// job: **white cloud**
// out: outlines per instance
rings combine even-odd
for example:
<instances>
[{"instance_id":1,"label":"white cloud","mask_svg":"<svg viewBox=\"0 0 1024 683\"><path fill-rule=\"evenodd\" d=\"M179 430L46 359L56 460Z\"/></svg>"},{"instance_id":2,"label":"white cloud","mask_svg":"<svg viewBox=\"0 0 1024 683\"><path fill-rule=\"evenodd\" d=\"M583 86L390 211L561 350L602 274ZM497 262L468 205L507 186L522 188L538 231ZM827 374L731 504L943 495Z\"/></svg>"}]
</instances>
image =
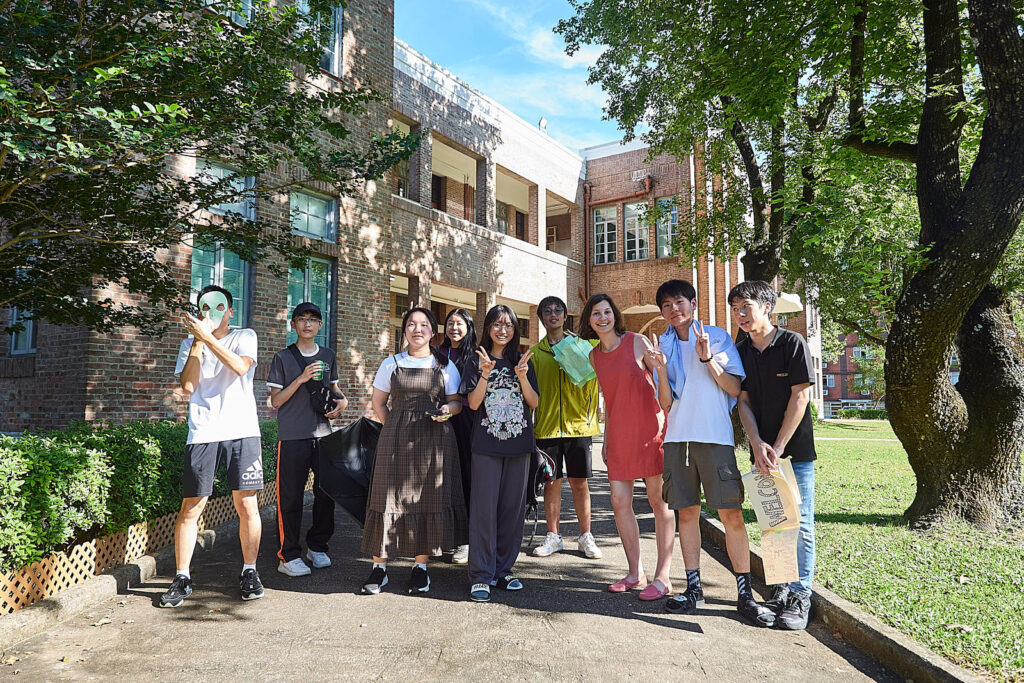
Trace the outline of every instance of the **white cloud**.
<instances>
[{"instance_id":1,"label":"white cloud","mask_svg":"<svg viewBox=\"0 0 1024 683\"><path fill-rule=\"evenodd\" d=\"M607 99L606 95L597 85L587 85L586 81L577 74L561 72L549 72L518 74L511 74L489 66L476 65L458 69L459 75L475 88L509 108L517 111L525 107L547 116L570 116L584 118L601 118Z\"/></svg>"},{"instance_id":2,"label":"white cloud","mask_svg":"<svg viewBox=\"0 0 1024 683\"><path fill-rule=\"evenodd\" d=\"M566 55L564 43L552 32L552 27L544 26L532 19L533 13L521 3L514 10L498 4L492 0L459 0L487 13L495 20L494 25L496 29L519 42L527 54L539 61L557 66L564 69L586 68L594 64L602 52L602 48L595 46L584 46L572 56Z\"/></svg>"}]
</instances>

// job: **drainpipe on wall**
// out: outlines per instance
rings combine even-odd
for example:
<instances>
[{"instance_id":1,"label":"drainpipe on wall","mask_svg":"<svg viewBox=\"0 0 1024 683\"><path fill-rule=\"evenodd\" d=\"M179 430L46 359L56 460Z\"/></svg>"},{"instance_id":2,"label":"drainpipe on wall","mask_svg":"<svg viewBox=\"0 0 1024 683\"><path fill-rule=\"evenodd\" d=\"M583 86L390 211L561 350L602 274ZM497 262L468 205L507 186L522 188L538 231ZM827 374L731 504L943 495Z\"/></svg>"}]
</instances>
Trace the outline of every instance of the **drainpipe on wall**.
<instances>
[{"instance_id":1,"label":"drainpipe on wall","mask_svg":"<svg viewBox=\"0 0 1024 683\"><path fill-rule=\"evenodd\" d=\"M589 225L589 205L591 194L591 185L588 183L584 183L584 217L583 221L584 233L584 297L584 303L590 298L590 271L592 263L590 262L589 239L590 232Z\"/></svg>"}]
</instances>

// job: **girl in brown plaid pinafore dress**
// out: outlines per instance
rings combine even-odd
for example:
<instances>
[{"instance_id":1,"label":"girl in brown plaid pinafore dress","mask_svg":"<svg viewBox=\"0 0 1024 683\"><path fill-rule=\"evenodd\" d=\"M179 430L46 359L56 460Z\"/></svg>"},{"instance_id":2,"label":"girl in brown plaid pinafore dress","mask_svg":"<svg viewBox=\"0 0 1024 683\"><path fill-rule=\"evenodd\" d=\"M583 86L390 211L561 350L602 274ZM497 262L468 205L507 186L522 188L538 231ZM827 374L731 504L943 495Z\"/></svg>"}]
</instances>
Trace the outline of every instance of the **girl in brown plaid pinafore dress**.
<instances>
[{"instance_id":1,"label":"girl in brown plaid pinafore dress","mask_svg":"<svg viewBox=\"0 0 1024 683\"><path fill-rule=\"evenodd\" d=\"M426 411L446 405L445 374L434 356L430 367L403 367L398 360L392 373L389 396L390 407L378 442L362 540L361 551L380 560L414 557L424 565L427 558L467 542L468 524L463 497L456 438L450 421L438 422L426 415ZM386 572L377 580L368 579L363 592L374 593L387 582ZM415 566L410 591L427 592L430 580L417 582ZM457 373L452 364L447 371ZM366 588L372 584L376 590Z\"/></svg>"}]
</instances>

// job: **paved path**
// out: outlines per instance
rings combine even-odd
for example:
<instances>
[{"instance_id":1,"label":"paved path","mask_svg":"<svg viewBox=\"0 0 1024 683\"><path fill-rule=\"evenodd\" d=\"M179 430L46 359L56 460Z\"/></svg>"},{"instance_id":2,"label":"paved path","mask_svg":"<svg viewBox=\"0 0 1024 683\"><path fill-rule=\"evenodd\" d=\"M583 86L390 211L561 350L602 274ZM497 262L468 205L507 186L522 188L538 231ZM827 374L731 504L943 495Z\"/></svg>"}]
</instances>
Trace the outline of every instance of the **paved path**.
<instances>
[{"instance_id":1,"label":"paved path","mask_svg":"<svg viewBox=\"0 0 1024 683\"><path fill-rule=\"evenodd\" d=\"M734 608L735 580L711 554L702 559L707 606L694 615L681 617L665 613L662 602L642 603L633 594L613 596L604 586L625 574L625 563L614 528L604 473L594 479L595 532L606 556L601 560L587 560L576 551L574 539L563 553L544 559L521 556L517 569L527 588L516 595L497 591L491 604L468 602L465 569L441 564L431 565L432 589L426 597L405 594L410 563L394 562L390 568L392 583L379 597L356 594L370 564L356 555L360 530L344 513L338 512L338 532L332 547L335 566L295 580L275 572L273 518L266 518L259 568L268 592L262 600L242 603L236 581L241 562L237 542L229 535L220 537L214 551L198 554L192 574L198 589L183 607L171 611L154 607L170 578L159 578L103 603L3 654L10 666L0 666L0 677L10 678L17 671L19 680L98 680L110 678L195 681L255 679L448 680L458 677L470 680L692 680L741 681L780 679L812 681L900 680L876 662L837 639L819 622L798 633L757 629L740 620ZM638 485L644 560L654 566L653 518ZM677 548L673 574L680 585L686 580ZM575 538L575 523L563 529ZM571 497L566 486L563 498L568 508Z\"/></svg>"}]
</instances>

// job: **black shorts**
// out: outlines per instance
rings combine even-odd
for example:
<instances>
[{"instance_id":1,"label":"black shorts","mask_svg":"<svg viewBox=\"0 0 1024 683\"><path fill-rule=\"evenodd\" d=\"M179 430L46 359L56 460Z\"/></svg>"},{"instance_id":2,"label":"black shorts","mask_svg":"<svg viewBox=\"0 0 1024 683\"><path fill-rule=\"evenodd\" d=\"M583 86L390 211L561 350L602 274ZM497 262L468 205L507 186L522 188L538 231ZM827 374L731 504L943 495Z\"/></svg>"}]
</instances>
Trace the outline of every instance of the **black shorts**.
<instances>
[{"instance_id":1,"label":"black shorts","mask_svg":"<svg viewBox=\"0 0 1024 683\"><path fill-rule=\"evenodd\" d=\"M570 478L581 478L585 479L593 477L591 459L592 437L569 437L565 438L541 439L537 441L537 446L551 457L554 462L555 470L553 479L561 479L565 474Z\"/></svg>"},{"instance_id":2,"label":"black shorts","mask_svg":"<svg viewBox=\"0 0 1024 683\"><path fill-rule=\"evenodd\" d=\"M264 489L261 440L259 436L227 441L193 444L186 445L182 492L183 498L206 497L212 495L215 476L221 462L226 465L226 482L231 490L260 490Z\"/></svg>"}]
</instances>

